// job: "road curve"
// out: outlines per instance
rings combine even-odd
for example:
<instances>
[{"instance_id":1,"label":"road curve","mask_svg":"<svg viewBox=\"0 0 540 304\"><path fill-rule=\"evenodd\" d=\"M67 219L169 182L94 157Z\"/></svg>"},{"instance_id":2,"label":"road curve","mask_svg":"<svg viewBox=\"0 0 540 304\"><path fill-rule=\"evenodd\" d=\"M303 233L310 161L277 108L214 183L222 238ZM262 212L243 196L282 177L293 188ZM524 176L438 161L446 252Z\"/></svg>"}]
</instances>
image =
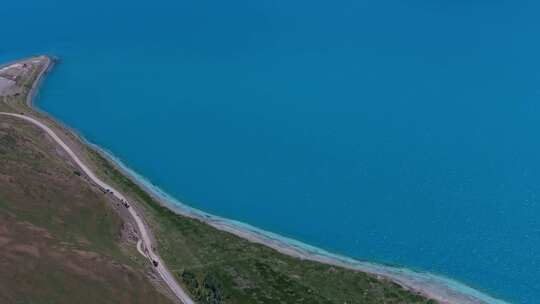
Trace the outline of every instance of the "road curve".
<instances>
[{"instance_id":1,"label":"road curve","mask_svg":"<svg viewBox=\"0 0 540 304\"><path fill-rule=\"evenodd\" d=\"M152 250L151 242L147 228L143 223L140 217L132 207L127 209L134 220L140 232L140 240L146 250L143 251L138 242L137 247L138 251L149 259L152 264L154 260L158 263L157 267L154 267L163 280L175 295L185 304L196 304L194 302L176 281L170 271L166 268L164 263L160 257ZM15 117L25 120L39 127L49 135L60 145L91 180L104 189L112 191L111 195L124 202L128 202L128 200L117 190L100 179L84 164L62 139L55 134L50 128L41 122L31 117L13 113L0 112L0 115Z\"/></svg>"}]
</instances>

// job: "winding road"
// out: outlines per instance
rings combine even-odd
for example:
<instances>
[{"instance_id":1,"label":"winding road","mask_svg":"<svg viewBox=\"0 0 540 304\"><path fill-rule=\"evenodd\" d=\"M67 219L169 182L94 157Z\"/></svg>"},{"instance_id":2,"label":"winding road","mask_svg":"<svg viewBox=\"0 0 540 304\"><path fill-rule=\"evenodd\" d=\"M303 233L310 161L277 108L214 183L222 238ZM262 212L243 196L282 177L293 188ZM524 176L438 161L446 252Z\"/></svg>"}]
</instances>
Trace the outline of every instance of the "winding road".
<instances>
[{"instance_id":1,"label":"winding road","mask_svg":"<svg viewBox=\"0 0 540 304\"><path fill-rule=\"evenodd\" d=\"M152 245L148 230L134 208L128 208L129 213L136 223L137 227L140 232L140 239L137 245L137 249L141 254L149 259L151 263L157 262L159 264L154 267L163 280L180 301L185 304L196 304L177 282L171 272L166 268L164 263L157 253L152 250ZM95 175L77 156L62 139L55 134L50 128L41 122L31 117L13 113L0 112L0 115L15 117L25 120L37 126L49 135L60 145L91 180L104 189L110 191L110 195L112 195L129 206L128 200L117 190L104 182Z\"/></svg>"}]
</instances>

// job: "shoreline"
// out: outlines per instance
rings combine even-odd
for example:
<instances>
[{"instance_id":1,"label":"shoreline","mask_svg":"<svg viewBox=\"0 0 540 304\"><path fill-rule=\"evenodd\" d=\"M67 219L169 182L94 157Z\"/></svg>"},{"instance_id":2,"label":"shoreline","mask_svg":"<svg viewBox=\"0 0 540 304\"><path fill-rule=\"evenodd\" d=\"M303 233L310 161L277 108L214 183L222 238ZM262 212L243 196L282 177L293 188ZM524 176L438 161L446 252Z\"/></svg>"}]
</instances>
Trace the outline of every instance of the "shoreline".
<instances>
[{"instance_id":1,"label":"shoreline","mask_svg":"<svg viewBox=\"0 0 540 304\"><path fill-rule=\"evenodd\" d=\"M443 276L398 266L391 266L358 260L324 250L299 241L257 228L245 223L213 215L186 205L172 196L126 165L112 153L87 140L75 130L36 106L35 100L45 77L54 66L56 59L49 56L44 56L47 60L46 68L38 75L26 100L26 106L48 119L70 133L84 145L97 152L114 166L124 175L135 183L162 205L179 215L199 220L217 229L228 232L252 242L261 244L274 249L281 253L297 258L308 260L368 273L390 280L408 289L444 304L508 304L510 303L492 297L457 281Z\"/></svg>"},{"instance_id":2,"label":"shoreline","mask_svg":"<svg viewBox=\"0 0 540 304\"><path fill-rule=\"evenodd\" d=\"M41 113L42 114L46 114L34 106L34 101L37 97L37 95L46 75L52 70L56 63L57 59L53 57L45 56L44 57L46 60L46 67L38 74L26 99L26 105L30 108ZM50 119L56 121L58 121L48 115L45 115Z\"/></svg>"},{"instance_id":3,"label":"shoreline","mask_svg":"<svg viewBox=\"0 0 540 304\"><path fill-rule=\"evenodd\" d=\"M297 258L313 261L357 271L369 273L395 282L407 289L417 292L442 304L509 304L509 302L497 299L455 280L444 276L399 266L391 266L378 263L358 260L346 256L333 253L297 240L266 231L245 223L210 214L187 205L176 199L127 166L110 152L94 144L84 141L103 156L123 174L127 176L162 205L180 215L199 220L219 230L228 232L252 242L261 244L274 249L281 253Z\"/></svg>"}]
</instances>

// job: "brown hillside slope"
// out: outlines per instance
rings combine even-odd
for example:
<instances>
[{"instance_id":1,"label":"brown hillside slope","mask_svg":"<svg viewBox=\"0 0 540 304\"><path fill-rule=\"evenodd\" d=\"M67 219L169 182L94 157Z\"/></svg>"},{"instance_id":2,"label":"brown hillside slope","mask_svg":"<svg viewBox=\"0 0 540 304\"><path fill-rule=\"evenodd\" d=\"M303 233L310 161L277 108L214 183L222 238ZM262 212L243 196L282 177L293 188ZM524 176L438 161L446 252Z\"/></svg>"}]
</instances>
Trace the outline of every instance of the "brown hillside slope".
<instances>
[{"instance_id":1,"label":"brown hillside slope","mask_svg":"<svg viewBox=\"0 0 540 304\"><path fill-rule=\"evenodd\" d=\"M151 283L143 261L133 250L134 246L127 246L129 239L129 227L112 208L100 192L79 176L77 170L58 147L36 127L12 118L2 117L0 123L0 303L173 303L159 292L155 285Z\"/></svg>"}]
</instances>

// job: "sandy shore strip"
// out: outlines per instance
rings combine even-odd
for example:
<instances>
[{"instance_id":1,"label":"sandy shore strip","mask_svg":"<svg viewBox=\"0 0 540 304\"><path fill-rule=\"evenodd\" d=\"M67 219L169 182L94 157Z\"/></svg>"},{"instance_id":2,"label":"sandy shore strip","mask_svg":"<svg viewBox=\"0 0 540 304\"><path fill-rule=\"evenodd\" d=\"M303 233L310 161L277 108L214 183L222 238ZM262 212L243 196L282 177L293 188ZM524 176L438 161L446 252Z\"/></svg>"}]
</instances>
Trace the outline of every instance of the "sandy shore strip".
<instances>
[{"instance_id":1,"label":"sandy shore strip","mask_svg":"<svg viewBox=\"0 0 540 304\"><path fill-rule=\"evenodd\" d=\"M497 299L454 280L439 275L398 267L356 260L345 256L337 255L316 247L257 228L247 224L213 215L186 205L176 199L127 166L110 152L88 141L76 131L37 107L34 102L39 87L45 74L53 67L54 60L49 59L47 67L40 75L27 101L27 105L65 129L70 132L83 143L94 149L113 164L116 168L142 188L164 206L183 216L197 219L219 230L226 231L250 241L268 246L282 253L295 257L373 274L393 281L408 289L413 290L444 304L510 304L502 300Z\"/></svg>"}]
</instances>

